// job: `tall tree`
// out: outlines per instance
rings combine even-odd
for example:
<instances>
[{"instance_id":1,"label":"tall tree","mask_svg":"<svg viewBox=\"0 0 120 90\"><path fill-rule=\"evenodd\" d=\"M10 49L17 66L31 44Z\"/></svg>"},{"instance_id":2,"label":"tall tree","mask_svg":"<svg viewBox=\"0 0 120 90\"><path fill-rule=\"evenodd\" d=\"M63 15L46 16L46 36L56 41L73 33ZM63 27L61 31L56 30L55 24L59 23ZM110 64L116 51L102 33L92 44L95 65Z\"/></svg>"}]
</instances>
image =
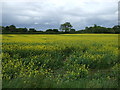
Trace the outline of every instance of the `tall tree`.
<instances>
[{"instance_id":1,"label":"tall tree","mask_svg":"<svg viewBox=\"0 0 120 90\"><path fill-rule=\"evenodd\" d=\"M60 29L61 30L67 32L69 32L73 26L69 23L71 22L67 22L63 24L61 24Z\"/></svg>"}]
</instances>

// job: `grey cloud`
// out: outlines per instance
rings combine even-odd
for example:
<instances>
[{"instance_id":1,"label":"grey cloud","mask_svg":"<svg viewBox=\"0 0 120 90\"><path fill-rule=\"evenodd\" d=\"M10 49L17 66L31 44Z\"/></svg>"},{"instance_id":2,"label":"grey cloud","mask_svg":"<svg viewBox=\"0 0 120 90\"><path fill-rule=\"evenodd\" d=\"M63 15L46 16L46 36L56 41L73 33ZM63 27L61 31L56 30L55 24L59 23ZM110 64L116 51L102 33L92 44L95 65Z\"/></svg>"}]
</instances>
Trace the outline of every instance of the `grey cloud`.
<instances>
[{"instance_id":1,"label":"grey cloud","mask_svg":"<svg viewBox=\"0 0 120 90\"><path fill-rule=\"evenodd\" d=\"M112 26L117 24L117 14L115 14L117 11L117 1L114 0L114 2L104 2L103 0L99 1L99 0L97 2L93 0L94 1L87 0L87 2L82 1L84 0L79 1L81 0L59 0L59 2L55 2L58 0L40 0L37 2L4 2L3 5L2 10L3 8L2 17L2 23L4 26L13 24L17 26L18 27L29 27L27 28L33 27L39 30L45 30L49 28L59 28L60 24L65 22L68 21L73 25L75 29L82 29L87 26L89 26L95 24L102 25L108 27L112 27Z\"/></svg>"}]
</instances>

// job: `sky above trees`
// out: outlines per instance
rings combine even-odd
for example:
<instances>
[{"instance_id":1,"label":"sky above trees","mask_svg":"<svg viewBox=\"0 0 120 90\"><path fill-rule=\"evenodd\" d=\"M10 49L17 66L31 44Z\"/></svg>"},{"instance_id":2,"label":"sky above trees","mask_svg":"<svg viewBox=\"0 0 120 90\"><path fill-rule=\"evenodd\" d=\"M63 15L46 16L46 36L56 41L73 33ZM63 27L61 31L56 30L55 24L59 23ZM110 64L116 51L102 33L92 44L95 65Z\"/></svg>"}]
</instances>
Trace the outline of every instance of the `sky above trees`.
<instances>
[{"instance_id":1,"label":"sky above trees","mask_svg":"<svg viewBox=\"0 0 120 90\"><path fill-rule=\"evenodd\" d=\"M3 0L1 1L2 5L2 12L1 11L0 13L2 13L2 24L4 26L13 24L18 27L36 28L38 30L45 30L51 28L59 28L62 23L66 22L70 22L73 26L73 28L78 29L76 30L83 29L87 26L91 26L95 24L107 27L111 27L118 24L118 0Z\"/></svg>"}]
</instances>

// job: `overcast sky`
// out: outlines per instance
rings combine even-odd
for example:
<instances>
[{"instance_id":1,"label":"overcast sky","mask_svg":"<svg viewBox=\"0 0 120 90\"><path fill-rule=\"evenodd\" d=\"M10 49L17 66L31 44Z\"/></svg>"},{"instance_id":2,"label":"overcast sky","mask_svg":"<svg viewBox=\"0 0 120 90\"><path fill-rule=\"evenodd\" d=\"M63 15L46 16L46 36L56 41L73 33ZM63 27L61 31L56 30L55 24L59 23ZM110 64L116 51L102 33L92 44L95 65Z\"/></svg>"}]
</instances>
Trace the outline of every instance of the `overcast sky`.
<instances>
[{"instance_id":1,"label":"overcast sky","mask_svg":"<svg viewBox=\"0 0 120 90\"><path fill-rule=\"evenodd\" d=\"M108 27L113 27L113 26L118 24L118 0L32 0L34 1L28 0L6 0L2 1L2 25L4 26L13 24L19 27L35 28L38 30L45 30L51 28L59 28L62 23L66 22L70 22L76 30L84 29L87 26L91 26L94 24L95 24Z\"/></svg>"}]
</instances>

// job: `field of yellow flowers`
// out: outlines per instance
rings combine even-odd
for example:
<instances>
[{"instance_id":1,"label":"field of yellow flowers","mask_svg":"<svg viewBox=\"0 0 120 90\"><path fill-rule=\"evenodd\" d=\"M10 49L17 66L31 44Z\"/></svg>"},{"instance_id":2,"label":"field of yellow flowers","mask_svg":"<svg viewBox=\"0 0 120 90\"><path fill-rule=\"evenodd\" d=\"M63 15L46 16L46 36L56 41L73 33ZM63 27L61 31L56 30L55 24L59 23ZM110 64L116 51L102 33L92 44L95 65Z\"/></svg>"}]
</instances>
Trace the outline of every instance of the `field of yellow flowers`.
<instances>
[{"instance_id":1,"label":"field of yellow flowers","mask_svg":"<svg viewBox=\"0 0 120 90\"><path fill-rule=\"evenodd\" d=\"M120 64L118 64L118 34L59 34L53 35L47 34L49 35L43 34L3 34L2 37L2 87L5 88L115 88L119 86L118 83L118 70L120 66Z\"/></svg>"}]
</instances>

